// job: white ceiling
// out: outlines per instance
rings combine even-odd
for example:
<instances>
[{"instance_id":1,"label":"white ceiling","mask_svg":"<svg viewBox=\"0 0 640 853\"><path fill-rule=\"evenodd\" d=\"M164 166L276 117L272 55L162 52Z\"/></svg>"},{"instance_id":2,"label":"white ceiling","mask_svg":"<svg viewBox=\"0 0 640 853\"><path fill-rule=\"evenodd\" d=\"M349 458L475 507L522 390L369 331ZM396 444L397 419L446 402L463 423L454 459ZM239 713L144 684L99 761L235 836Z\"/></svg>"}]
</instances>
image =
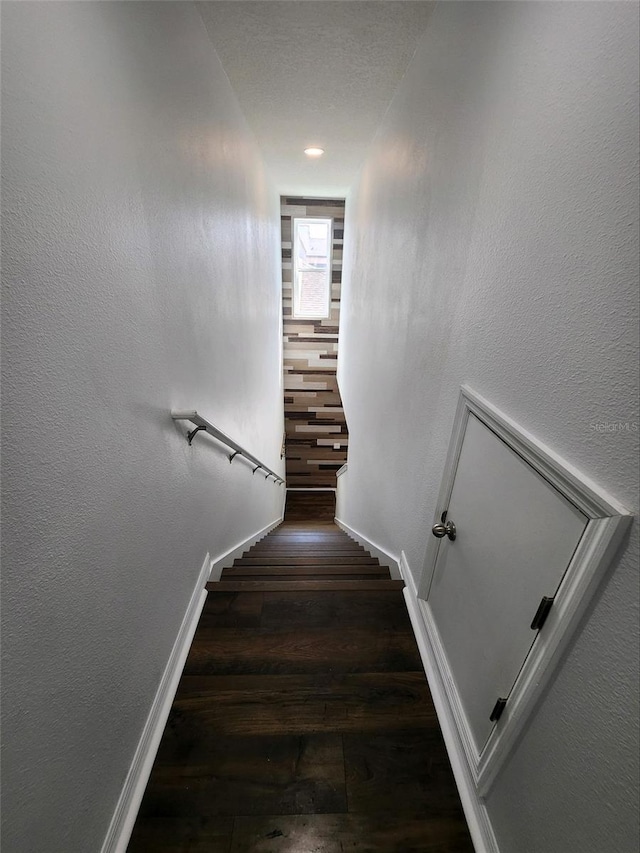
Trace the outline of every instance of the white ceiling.
<instances>
[{"instance_id":1,"label":"white ceiling","mask_svg":"<svg viewBox=\"0 0 640 853\"><path fill-rule=\"evenodd\" d=\"M426 27L434 3L415 0L214 0L198 3L205 25L246 117L257 138L272 177L280 194L343 198L356 177L368 147ZM312 145L324 148L326 153L319 160L309 160L302 149Z\"/></svg>"}]
</instances>

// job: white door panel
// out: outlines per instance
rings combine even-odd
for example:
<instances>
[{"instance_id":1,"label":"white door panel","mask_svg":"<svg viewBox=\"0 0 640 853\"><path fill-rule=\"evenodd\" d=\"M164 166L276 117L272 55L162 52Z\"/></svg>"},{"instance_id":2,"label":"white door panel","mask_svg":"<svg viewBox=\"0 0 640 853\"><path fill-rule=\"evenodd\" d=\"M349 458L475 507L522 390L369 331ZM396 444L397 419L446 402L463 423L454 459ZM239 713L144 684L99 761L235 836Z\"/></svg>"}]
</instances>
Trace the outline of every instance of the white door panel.
<instances>
[{"instance_id":1,"label":"white door panel","mask_svg":"<svg viewBox=\"0 0 640 853\"><path fill-rule=\"evenodd\" d=\"M507 697L537 634L529 627L542 596L554 596L589 519L473 414L469 414L446 518L456 525L456 540L442 539L427 599L478 753L480 753L494 725L488 718L498 697Z\"/></svg>"}]
</instances>

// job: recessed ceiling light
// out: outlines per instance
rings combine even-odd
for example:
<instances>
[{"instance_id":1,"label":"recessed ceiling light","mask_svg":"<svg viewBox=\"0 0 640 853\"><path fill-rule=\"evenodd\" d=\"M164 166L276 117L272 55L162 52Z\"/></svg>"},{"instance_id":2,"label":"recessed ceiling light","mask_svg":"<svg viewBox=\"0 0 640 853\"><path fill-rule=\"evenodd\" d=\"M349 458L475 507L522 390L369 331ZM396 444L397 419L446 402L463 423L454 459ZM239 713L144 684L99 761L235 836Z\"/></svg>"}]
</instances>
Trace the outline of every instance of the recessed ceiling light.
<instances>
[{"instance_id":1,"label":"recessed ceiling light","mask_svg":"<svg viewBox=\"0 0 640 853\"><path fill-rule=\"evenodd\" d=\"M322 156L324 153L324 149L317 147L309 147L304 149L304 153L309 157L316 158Z\"/></svg>"}]
</instances>

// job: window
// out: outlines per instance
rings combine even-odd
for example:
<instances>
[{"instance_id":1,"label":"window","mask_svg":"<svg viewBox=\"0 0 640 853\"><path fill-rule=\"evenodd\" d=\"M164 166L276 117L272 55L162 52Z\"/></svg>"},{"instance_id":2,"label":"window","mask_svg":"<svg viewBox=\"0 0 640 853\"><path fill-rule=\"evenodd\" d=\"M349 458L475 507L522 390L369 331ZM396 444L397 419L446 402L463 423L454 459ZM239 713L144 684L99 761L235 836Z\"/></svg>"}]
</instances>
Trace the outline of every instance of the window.
<instances>
[{"instance_id":1,"label":"window","mask_svg":"<svg viewBox=\"0 0 640 853\"><path fill-rule=\"evenodd\" d=\"M294 218L293 223L292 245L293 317L301 319L322 319L330 317L331 301L332 218Z\"/></svg>"}]
</instances>

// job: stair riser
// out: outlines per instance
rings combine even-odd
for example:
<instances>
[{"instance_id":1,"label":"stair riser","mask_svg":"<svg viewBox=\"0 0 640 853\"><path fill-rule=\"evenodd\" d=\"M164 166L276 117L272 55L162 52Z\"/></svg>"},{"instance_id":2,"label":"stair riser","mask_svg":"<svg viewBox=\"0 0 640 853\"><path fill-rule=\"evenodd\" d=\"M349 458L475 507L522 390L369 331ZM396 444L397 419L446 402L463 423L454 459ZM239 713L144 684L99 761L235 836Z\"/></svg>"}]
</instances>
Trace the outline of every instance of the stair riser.
<instances>
[{"instance_id":1,"label":"stair riser","mask_svg":"<svg viewBox=\"0 0 640 853\"><path fill-rule=\"evenodd\" d=\"M349 558L356 556L359 557L366 557L371 560L375 559L367 554L333 554L329 552L325 552L317 551L312 554L307 554L303 553L297 554L291 554L287 552L283 554L255 554L252 552L246 551L238 560L256 560L260 559L269 560L280 560L286 563L290 563L298 560L302 562L309 557L332 560L339 562L342 560L349 562Z\"/></svg>"},{"instance_id":2,"label":"stair riser","mask_svg":"<svg viewBox=\"0 0 640 853\"><path fill-rule=\"evenodd\" d=\"M361 557L333 557L329 556L309 557L252 557L242 558L234 560L234 566L281 565L304 565L308 566L337 564L344 565L351 565L356 566L363 565L376 566L380 564L376 559L367 556Z\"/></svg>"},{"instance_id":3,"label":"stair riser","mask_svg":"<svg viewBox=\"0 0 640 853\"><path fill-rule=\"evenodd\" d=\"M277 544L281 544L288 545L297 543L301 544L318 543L325 545L348 545L359 544L354 542L347 537L324 536L316 534L311 536L291 536L269 539L268 545Z\"/></svg>"},{"instance_id":4,"label":"stair riser","mask_svg":"<svg viewBox=\"0 0 640 853\"><path fill-rule=\"evenodd\" d=\"M306 565L302 563L278 562L263 562L259 561L249 564L236 564L224 570L229 571L249 573L256 571L268 572L269 571L298 572L313 574L315 572L330 571L336 573L344 572L384 574L388 572L388 568L377 563L359 564L352 564L338 560L327 560L318 564Z\"/></svg>"},{"instance_id":5,"label":"stair riser","mask_svg":"<svg viewBox=\"0 0 640 853\"><path fill-rule=\"evenodd\" d=\"M372 580L379 580L379 576L375 576L356 574L323 575L313 579L307 577L271 575L266 576L244 575L230 577L222 576L221 582L230 582L250 581L257 582L283 582L290 581L295 582L299 580L318 581L326 582L335 581L344 581L361 582L365 583Z\"/></svg>"},{"instance_id":6,"label":"stair riser","mask_svg":"<svg viewBox=\"0 0 640 853\"><path fill-rule=\"evenodd\" d=\"M346 542L327 543L320 540L314 540L304 541L297 540L290 542L270 543L264 546L254 546L262 550L288 550L293 549L298 550L302 549L307 550L336 550L361 551L365 550Z\"/></svg>"},{"instance_id":7,"label":"stair riser","mask_svg":"<svg viewBox=\"0 0 640 853\"><path fill-rule=\"evenodd\" d=\"M404 586L404 582L400 580L385 580L370 581L360 580L355 581L345 580L312 580L264 581L229 581L209 582L205 585L207 590L213 593L251 591L299 591L307 590L330 591L334 590L391 591L401 590Z\"/></svg>"},{"instance_id":8,"label":"stair riser","mask_svg":"<svg viewBox=\"0 0 640 853\"><path fill-rule=\"evenodd\" d=\"M316 534L339 536L348 536L347 532L342 530L332 523L326 522L312 525L304 522L300 522L295 524L282 525L274 529L269 535L279 536L288 535L297 535L301 534L312 535Z\"/></svg>"},{"instance_id":9,"label":"stair riser","mask_svg":"<svg viewBox=\"0 0 640 853\"><path fill-rule=\"evenodd\" d=\"M222 579L234 578L241 575L246 576L254 575L259 576L277 575L288 576L295 576L313 578L328 575L357 575L386 578L390 576L387 567L358 567L340 566L304 567L276 566L272 567L236 567L225 569L222 573Z\"/></svg>"},{"instance_id":10,"label":"stair riser","mask_svg":"<svg viewBox=\"0 0 640 853\"><path fill-rule=\"evenodd\" d=\"M283 543L269 543L256 545L250 550L267 551L273 551L297 549L300 550L341 550L357 552L366 552L362 546L350 543L326 544L316 542L302 543L298 542L289 544Z\"/></svg>"}]
</instances>

